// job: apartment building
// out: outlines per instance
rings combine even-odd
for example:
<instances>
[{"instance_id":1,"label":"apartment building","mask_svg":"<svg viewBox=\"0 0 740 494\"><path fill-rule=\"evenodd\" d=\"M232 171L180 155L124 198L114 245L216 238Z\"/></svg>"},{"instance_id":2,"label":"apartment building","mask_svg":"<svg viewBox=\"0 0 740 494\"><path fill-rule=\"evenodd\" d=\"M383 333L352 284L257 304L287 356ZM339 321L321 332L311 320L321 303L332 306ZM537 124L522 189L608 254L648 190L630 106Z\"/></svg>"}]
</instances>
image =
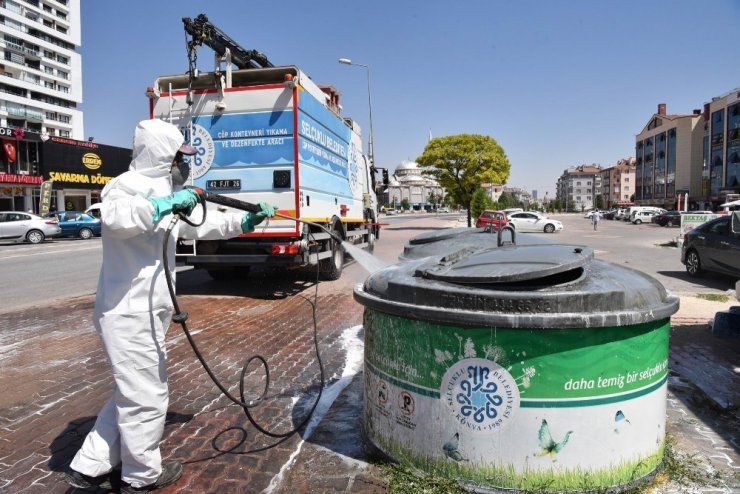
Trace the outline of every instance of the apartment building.
<instances>
[{"instance_id":1,"label":"apartment building","mask_svg":"<svg viewBox=\"0 0 740 494\"><path fill-rule=\"evenodd\" d=\"M635 203L639 205L655 205L674 210L677 205L677 196L688 194L694 210L702 196L702 144L704 120L701 110L693 110L693 114L667 114L666 103L661 103L654 114L636 137L635 150L636 154L635 173L636 188L635 195Z\"/></svg>"},{"instance_id":2,"label":"apartment building","mask_svg":"<svg viewBox=\"0 0 740 494\"><path fill-rule=\"evenodd\" d=\"M635 178L636 158L630 157L618 161L615 165L600 171L602 187L603 205L606 209L615 206L622 206L631 205L635 191Z\"/></svg>"},{"instance_id":3,"label":"apartment building","mask_svg":"<svg viewBox=\"0 0 740 494\"><path fill-rule=\"evenodd\" d=\"M729 194L734 200L736 194L740 194L740 87L722 96L716 97L704 105L702 129L701 188L696 201L710 204L715 208L727 199Z\"/></svg>"},{"instance_id":4,"label":"apartment building","mask_svg":"<svg viewBox=\"0 0 740 494\"><path fill-rule=\"evenodd\" d=\"M43 180L41 170L42 160L41 145L51 137L83 140L83 113L76 108L82 101L82 80L81 57L76 51L81 42L80 0L0 0L0 106L0 138L2 145L0 156L0 209L35 210L38 204L39 185Z\"/></svg>"},{"instance_id":5,"label":"apartment building","mask_svg":"<svg viewBox=\"0 0 740 494\"><path fill-rule=\"evenodd\" d=\"M602 193L602 167L594 164L592 165L586 165L574 166L564 170L563 174L559 177L556 187L556 197L562 201L566 208L572 210L568 205L574 206L576 211L586 210L595 207L596 196Z\"/></svg>"}]
</instances>

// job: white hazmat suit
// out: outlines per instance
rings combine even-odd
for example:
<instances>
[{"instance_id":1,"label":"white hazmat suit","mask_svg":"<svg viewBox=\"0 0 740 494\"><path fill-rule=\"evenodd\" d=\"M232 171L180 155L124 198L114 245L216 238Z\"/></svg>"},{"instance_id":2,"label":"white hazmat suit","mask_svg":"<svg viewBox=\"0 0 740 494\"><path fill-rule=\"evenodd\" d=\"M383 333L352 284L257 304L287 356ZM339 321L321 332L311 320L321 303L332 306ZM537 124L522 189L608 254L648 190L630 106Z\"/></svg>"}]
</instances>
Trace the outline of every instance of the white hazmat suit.
<instances>
[{"instance_id":1,"label":"white hazmat suit","mask_svg":"<svg viewBox=\"0 0 740 494\"><path fill-rule=\"evenodd\" d=\"M167 288L164 269L169 269L174 279L175 257L174 253L178 227L184 237L209 239L228 238L242 234L242 214L221 212L209 209L206 223L196 229L180 221L169 242L169 266L163 266L162 253L163 239L171 218L169 214L155 224L152 218L154 208L149 199L173 193L170 171L174 157L185 138L175 126L160 120L145 120L136 127L132 160L128 171L110 181L103 190L101 208L103 257L94 312L94 323L111 364L115 381L112 396L102 408L94 426L71 463L71 468L92 478L104 475L121 464L122 480L134 487L150 485L156 481L162 470L159 446L163 431L168 404L165 335L171 320L173 308Z\"/></svg>"}]
</instances>

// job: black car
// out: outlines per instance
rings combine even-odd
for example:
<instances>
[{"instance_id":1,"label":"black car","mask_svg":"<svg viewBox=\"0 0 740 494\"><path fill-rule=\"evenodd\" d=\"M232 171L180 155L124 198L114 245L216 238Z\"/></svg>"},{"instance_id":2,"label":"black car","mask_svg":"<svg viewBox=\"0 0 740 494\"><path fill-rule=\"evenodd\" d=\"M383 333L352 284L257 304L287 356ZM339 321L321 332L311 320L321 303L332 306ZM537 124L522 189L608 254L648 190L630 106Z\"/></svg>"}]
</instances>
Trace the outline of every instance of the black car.
<instances>
[{"instance_id":1,"label":"black car","mask_svg":"<svg viewBox=\"0 0 740 494\"><path fill-rule=\"evenodd\" d=\"M688 274L692 276L699 276L706 271L711 271L736 277L740 277L740 213L736 213L708 221L688 232L684 236L681 255L681 261L686 267Z\"/></svg>"},{"instance_id":2,"label":"black car","mask_svg":"<svg viewBox=\"0 0 740 494\"><path fill-rule=\"evenodd\" d=\"M618 210L616 209L612 209L608 211L606 211L603 215L604 219L610 220L614 220L616 214Z\"/></svg>"},{"instance_id":3,"label":"black car","mask_svg":"<svg viewBox=\"0 0 740 494\"><path fill-rule=\"evenodd\" d=\"M681 211L667 211L653 217L652 222L664 227L667 226L680 226L681 220Z\"/></svg>"}]
</instances>

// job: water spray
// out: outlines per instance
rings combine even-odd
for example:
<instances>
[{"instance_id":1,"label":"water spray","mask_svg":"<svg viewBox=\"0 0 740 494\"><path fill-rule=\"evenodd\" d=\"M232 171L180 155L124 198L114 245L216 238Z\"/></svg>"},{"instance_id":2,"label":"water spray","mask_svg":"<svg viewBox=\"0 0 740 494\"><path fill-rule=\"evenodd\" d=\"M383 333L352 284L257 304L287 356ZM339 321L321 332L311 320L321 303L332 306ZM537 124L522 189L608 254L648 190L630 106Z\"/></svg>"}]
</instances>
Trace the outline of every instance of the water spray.
<instances>
[{"instance_id":1,"label":"water spray","mask_svg":"<svg viewBox=\"0 0 740 494\"><path fill-rule=\"evenodd\" d=\"M259 425L250 413L250 409L260 404L266 397L270 383L270 376L269 367L265 358L260 355L254 355L248 358L242 368L240 379L240 392L239 397L232 395L215 375L200 351L187 326L188 313L180 310L177 300L171 274L169 269L165 269L165 275L174 310L172 321L181 325L182 329L196 356L211 379L224 396L237 405L241 407L251 424L259 431L268 436L276 438L284 438L291 435L301 429L308 423L321 399L323 390L325 386L325 377L323 363L320 356L318 344L316 312L316 294L313 301L307 299L312 308L314 345L320 372L321 385L317 396L308 413L297 427L282 433L273 432ZM198 194L203 211L203 216L200 222L196 223L192 221L182 212L175 212L164 237L163 248L163 258L165 266L169 266L168 257L168 246L171 232L179 220L183 221L194 227L200 226L205 222L207 211L205 201L253 213L262 211L261 206L192 187ZM265 384L261 394L254 400L247 401L244 394L247 370L253 361L259 361L263 366L265 373ZM276 212L274 216L309 225L321 229L336 241L336 245L347 251L346 242L340 237L330 230L321 225L285 215Z\"/></svg>"}]
</instances>

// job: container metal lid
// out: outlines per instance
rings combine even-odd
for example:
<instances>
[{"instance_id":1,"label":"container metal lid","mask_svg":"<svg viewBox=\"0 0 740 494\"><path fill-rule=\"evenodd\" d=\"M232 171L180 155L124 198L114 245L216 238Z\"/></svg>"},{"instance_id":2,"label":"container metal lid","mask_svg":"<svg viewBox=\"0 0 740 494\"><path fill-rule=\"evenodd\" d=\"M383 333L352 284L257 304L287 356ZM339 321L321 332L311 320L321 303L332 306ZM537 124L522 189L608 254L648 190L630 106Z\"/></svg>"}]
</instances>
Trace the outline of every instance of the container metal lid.
<instances>
[{"instance_id":1,"label":"container metal lid","mask_svg":"<svg viewBox=\"0 0 740 494\"><path fill-rule=\"evenodd\" d=\"M454 255L442 258L439 263L417 273L425 278L461 284L488 283L505 283L536 280L582 267L595 257L591 247L567 245L525 245L479 250L461 258Z\"/></svg>"}]
</instances>

